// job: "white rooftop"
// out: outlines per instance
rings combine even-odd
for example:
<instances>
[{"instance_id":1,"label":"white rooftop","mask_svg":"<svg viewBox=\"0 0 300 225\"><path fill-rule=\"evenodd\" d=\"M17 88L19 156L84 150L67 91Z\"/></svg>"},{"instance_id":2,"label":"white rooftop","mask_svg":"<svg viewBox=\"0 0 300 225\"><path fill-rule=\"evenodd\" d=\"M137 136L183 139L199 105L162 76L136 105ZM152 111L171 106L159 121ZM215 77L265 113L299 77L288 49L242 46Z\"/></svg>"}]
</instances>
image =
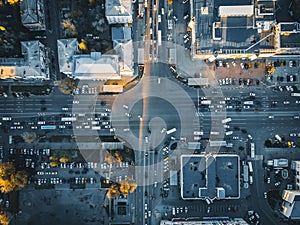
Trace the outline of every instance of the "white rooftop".
<instances>
[{"instance_id":1,"label":"white rooftop","mask_svg":"<svg viewBox=\"0 0 300 225\"><path fill-rule=\"evenodd\" d=\"M67 74L71 74L73 70L73 57L76 53L78 50L78 42L76 38L72 38L68 39L61 39L57 40L58 54L59 66L60 72Z\"/></svg>"},{"instance_id":2,"label":"white rooftop","mask_svg":"<svg viewBox=\"0 0 300 225\"><path fill-rule=\"evenodd\" d=\"M252 5L239 5L237 6L220 6L219 9L219 17L236 16L252 16L254 12L254 6Z\"/></svg>"},{"instance_id":3,"label":"white rooftop","mask_svg":"<svg viewBox=\"0 0 300 225\"><path fill-rule=\"evenodd\" d=\"M73 75L79 79L92 79L101 80L122 79L120 78L118 66L119 67L118 55L103 55L99 52L93 52L89 55L78 55L74 56L75 60L74 61L74 68Z\"/></svg>"}]
</instances>

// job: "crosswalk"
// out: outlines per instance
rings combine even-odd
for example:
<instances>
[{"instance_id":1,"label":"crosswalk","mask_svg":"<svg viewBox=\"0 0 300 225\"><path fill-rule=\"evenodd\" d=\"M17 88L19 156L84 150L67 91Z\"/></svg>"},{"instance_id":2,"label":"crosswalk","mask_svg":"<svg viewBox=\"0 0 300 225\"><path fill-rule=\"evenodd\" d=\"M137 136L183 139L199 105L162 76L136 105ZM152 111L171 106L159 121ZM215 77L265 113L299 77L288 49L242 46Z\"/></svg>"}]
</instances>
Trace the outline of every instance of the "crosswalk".
<instances>
[{"instance_id":1,"label":"crosswalk","mask_svg":"<svg viewBox=\"0 0 300 225\"><path fill-rule=\"evenodd\" d=\"M196 213L202 213L207 214L208 210L208 206L211 213L215 213L226 212L235 211L235 212L239 210L240 204L214 204L214 203L209 205L205 204L195 204L188 207L188 209L191 214Z\"/></svg>"}]
</instances>

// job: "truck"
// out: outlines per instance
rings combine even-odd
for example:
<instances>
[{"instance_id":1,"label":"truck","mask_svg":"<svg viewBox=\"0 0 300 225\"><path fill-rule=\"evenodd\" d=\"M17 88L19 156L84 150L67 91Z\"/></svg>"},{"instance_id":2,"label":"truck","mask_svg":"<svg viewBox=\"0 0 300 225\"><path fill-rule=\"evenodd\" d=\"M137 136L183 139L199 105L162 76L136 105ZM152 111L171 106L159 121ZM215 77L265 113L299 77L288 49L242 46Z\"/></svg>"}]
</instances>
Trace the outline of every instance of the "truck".
<instances>
[{"instance_id":1,"label":"truck","mask_svg":"<svg viewBox=\"0 0 300 225\"><path fill-rule=\"evenodd\" d=\"M267 161L267 165L270 166L271 166L275 168L279 168L288 167L288 159L282 158L278 158L280 159L272 159Z\"/></svg>"},{"instance_id":2,"label":"truck","mask_svg":"<svg viewBox=\"0 0 300 225\"><path fill-rule=\"evenodd\" d=\"M229 122L233 120L230 118L225 118L227 119L223 119L222 122L224 124Z\"/></svg>"},{"instance_id":3,"label":"truck","mask_svg":"<svg viewBox=\"0 0 300 225\"><path fill-rule=\"evenodd\" d=\"M298 97L300 97L300 93L291 93L291 96Z\"/></svg>"},{"instance_id":4,"label":"truck","mask_svg":"<svg viewBox=\"0 0 300 225\"><path fill-rule=\"evenodd\" d=\"M157 45L160 46L161 46L162 36L161 35L162 31L160 30L158 30L157 37Z\"/></svg>"},{"instance_id":5,"label":"truck","mask_svg":"<svg viewBox=\"0 0 300 225\"><path fill-rule=\"evenodd\" d=\"M282 142L282 138L277 134L275 135L275 139L279 141L280 142Z\"/></svg>"},{"instance_id":6,"label":"truck","mask_svg":"<svg viewBox=\"0 0 300 225\"><path fill-rule=\"evenodd\" d=\"M251 158L255 158L255 143L250 143L250 156Z\"/></svg>"},{"instance_id":7,"label":"truck","mask_svg":"<svg viewBox=\"0 0 300 225\"><path fill-rule=\"evenodd\" d=\"M253 105L255 103L252 101L246 101L242 104L247 105Z\"/></svg>"},{"instance_id":8,"label":"truck","mask_svg":"<svg viewBox=\"0 0 300 225\"><path fill-rule=\"evenodd\" d=\"M172 20L168 20L167 24L168 22L168 29L171 30L173 29L173 21Z\"/></svg>"},{"instance_id":9,"label":"truck","mask_svg":"<svg viewBox=\"0 0 300 225\"><path fill-rule=\"evenodd\" d=\"M166 131L166 134L170 134L176 132L176 128L172 128L172 129Z\"/></svg>"}]
</instances>

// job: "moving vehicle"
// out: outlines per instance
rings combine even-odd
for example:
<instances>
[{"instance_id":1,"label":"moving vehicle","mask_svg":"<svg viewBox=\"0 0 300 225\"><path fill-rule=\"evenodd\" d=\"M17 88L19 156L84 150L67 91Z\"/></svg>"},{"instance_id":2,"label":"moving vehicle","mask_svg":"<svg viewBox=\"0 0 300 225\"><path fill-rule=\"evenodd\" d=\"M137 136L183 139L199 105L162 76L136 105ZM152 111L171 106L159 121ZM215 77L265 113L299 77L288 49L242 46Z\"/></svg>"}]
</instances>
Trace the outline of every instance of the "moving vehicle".
<instances>
[{"instance_id":1,"label":"moving vehicle","mask_svg":"<svg viewBox=\"0 0 300 225\"><path fill-rule=\"evenodd\" d=\"M176 132L176 128L172 128L172 129L166 131L166 134L170 134Z\"/></svg>"},{"instance_id":2,"label":"moving vehicle","mask_svg":"<svg viewBox=\"0 0 300 225\"><path fill-rule=\"evenodd\" d=\"M250 143L250 154L251 158L255 158L255 143Z\"/></svg>"},{"instance_id":3,"label":"moving vehicle","mask_svg":"<svg viewBox=\"0 0 300 225\"><path fill-rule=\"evenodd\" d=\"M223 119L222 122L224 124L229 122L233 120L230 118L225 118L227 119Z\"/></svg>"},{"instance_id":4,"label":"moving vehicle","mask_svg":"<svg viewBox=\"0 0 300 225\"><path fill-rule=\"evenodd\" d=\"M248 163L249 171L251 173L253 173L253 169L252 162L250 161L246 162Z\"/></svg>"},{"instance_id":5,"label":"moving vehicle","mask_svg":"<svg viewBox=\"0 0 300 225\"><path fill-rule=\"evenodd\" d=\"M291 96L298 97L300 97L300 93L291 93Z\"/></svg>"},{"instance_id":6,"label":"moving vehicle","mask_svg":"<svg viewBox=\"0 0 300 225\"><path fill-rule=\"evenodd\" d=\"M41 126L41 129L44 130L52 130L56 129L56 126L54 125L45 125Z\"/></svg>"}]
</instances>

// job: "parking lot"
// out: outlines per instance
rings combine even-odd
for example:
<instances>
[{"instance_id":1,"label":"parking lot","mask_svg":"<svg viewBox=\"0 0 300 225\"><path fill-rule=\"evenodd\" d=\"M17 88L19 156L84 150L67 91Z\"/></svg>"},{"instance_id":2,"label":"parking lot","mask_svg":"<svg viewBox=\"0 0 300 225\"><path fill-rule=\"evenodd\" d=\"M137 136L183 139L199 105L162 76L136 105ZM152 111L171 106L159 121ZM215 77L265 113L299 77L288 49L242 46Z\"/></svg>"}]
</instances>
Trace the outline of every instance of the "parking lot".
<instances>
[{"instance_id":1,"label":"parking lot","mask_svg":"<svg viewBox=\"0 0 300 225\"><path fill-rule=\"evenodd\" d=\"M255 86L260 85L260 81L264 81L265 71L265 62L262 60L253 62L249 61L236 60L232 59L232 60L226 59L228 60L219 60L215 61L215 68L214 66L215 77L218 81L220 86L225 86L230 87L230 85L234 85Z\"/></svg>"}]
</instances>

